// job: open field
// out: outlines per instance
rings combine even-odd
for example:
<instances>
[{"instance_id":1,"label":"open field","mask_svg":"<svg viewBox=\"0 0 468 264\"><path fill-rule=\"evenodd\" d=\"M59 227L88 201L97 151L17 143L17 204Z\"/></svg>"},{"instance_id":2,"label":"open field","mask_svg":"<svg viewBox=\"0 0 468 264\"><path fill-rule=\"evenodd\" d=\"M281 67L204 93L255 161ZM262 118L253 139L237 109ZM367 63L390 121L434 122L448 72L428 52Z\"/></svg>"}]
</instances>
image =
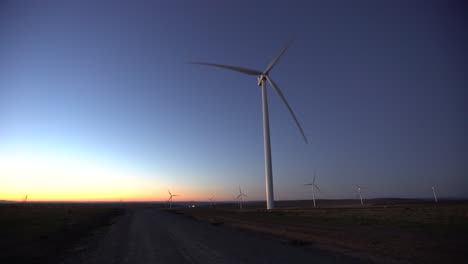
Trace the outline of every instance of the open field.
<instances>
[{"instance_id":1,"label":"open field","mask_svg":"<svg viewBox=\"0 0 468 264\"><path fill-rule=\"evenodd\" d=\"M114 205L83 204L35 203L15 203L11 204L0 204L0 246L1 250L0 259L0 263L57 263L77 243L101 227L109 225L114 217L120 214L123 211Z\"/></svg>"},{"instance_id":2,"label":"open field","mask_svg":"<svg viewBox=\"0 0 468 264\"><path fill-rule=\"evenodd\" d=\"M264 203L246 203L246 209L240 210L235 208L235 204L219 204L214 208L204 207L171 209L174 212L217 225L221 225L233 228L257 232L289 241L294 245L318 247L322 249L378 262L442 263L440 262L459 263L467 260L466 248L468 248L468 201L451 201L441 202L436 205L434 203L420 200L380 199L368 201L368 205L363 207L355 205L356 201L351 200L319 201L322 207L314 209L310 207L309 201L289 201L277 203L281 208L270 212L258 208L264 207Z\"/></svg>"},{"instance_id":3,"label":"open field","mask_svg":"<svg viewBox=\"0 0 468 264\"><path fill-rule=\"evenodd\" d=\"M464 251L468 246L468 201L447 201L436 204L419 200L379 199L370 201L363 207L356 205L356 200L336 200L320 201L321 208L312 209L310 201L278 201L279 208L267 213L262 202L245 203L246 209L239 210L234 203L217 204L214 209L207 206L188 208L189 203L176 203L174 209L160 209L163 204L146 203L108 204L60 204L20 203L0 205L0 263L154 263L285 263L294 259L293 263L441 263L462 263L468 260Z\"/></svg>"}]
</instances>

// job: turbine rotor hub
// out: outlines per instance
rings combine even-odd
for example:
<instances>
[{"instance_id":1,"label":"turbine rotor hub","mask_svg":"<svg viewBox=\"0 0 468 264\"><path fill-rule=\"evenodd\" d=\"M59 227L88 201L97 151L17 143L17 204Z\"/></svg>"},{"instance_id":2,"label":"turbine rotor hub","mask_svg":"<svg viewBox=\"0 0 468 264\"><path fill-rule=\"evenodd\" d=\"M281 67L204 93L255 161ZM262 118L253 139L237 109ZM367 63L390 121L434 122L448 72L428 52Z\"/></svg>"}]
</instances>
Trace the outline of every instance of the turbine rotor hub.
<instances>
[{"instance_id":1,"label":"turbine rotor hub","mask_svg":"<svg viewBox=\"0 0 468 264\"><path fill-rule=\"evenodd\" d=\"M258 86L262 86L262 84L265 80L266 82L266 75L263 74L259 76L258 79Z\"/></svg>"}]
</instances>

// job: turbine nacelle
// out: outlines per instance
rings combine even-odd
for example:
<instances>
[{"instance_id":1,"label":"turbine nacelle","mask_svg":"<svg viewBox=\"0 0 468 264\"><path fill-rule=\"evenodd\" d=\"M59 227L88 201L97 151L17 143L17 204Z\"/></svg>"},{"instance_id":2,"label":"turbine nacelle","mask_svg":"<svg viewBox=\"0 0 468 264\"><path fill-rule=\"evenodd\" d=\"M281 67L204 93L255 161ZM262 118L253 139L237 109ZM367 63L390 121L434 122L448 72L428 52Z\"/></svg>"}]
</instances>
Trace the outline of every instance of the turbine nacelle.
<instances>
[{"instance_id":1,"label":"turbine nacelle","mask_svg":"<svg viewBox=\"0 0 468 264\"><path fill-rule=\"evenodd\" d=\"M263 82L265 82L267 80L266 75L265 75L261 74L263 75L258 76L257 80L258 82L258 86L259 86L261 87Z\"/></svg>"}]
</instances>

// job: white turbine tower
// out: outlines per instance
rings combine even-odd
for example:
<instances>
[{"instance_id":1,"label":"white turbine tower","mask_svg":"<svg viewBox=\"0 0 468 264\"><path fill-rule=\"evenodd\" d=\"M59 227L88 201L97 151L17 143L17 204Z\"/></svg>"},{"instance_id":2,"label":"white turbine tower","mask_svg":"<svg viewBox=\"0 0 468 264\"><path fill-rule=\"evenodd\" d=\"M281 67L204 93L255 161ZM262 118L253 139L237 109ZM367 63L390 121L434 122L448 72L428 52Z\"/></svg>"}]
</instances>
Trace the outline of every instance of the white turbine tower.
<instances>
[{"instance_id":1,"label":"white turbine tower","mask_svg":"<svg viewBox=\"0 0 468 264\"><path fill-rule=\"evenodd\" d=\"M239 201L240 210L241 208L242 210L243 202L243 197L247 197L247 195L245 195L242 191L240 185L239 188L239 194L236 199L240 200Z\"/></svg>"},{"instance_id":2,"label":"white turbine tower","mask_svg":"<svg viewBox=\"0 0 468 264\"><path fill-rule=\"evenodd\" d=\"M361 205L363 205L363 200L361 192L361 188L363 188L359 185L356 185L356 189L357 188L360 199Z\"/></svg>"},{"instance_id":3,"label":"white turbine tower","mask_svg":"<svg viewBox=\"0 0 468 264\"><path fill-rule=\"evenodd\" d=\"M271 151L268 106L266 85L266 81L272 86L284 103L292 116L306 143L307 143L307 139L303 130L297 118L282 92L278 86L268 75L288 47L287 45L280 51L263 72L258 70L250 69L242 67L218 64L202 62L192 62L192 64L198 64L222 68L239 72L244 74L258 76L257 81L257 85L261 87L262 99L263 125L264 141L264 145L266 188L267 209L269 210L274 208L273 178L272 173Z\"/></svg>"},{"instance_id":4,"label":"white turbine tower","mask_svg":"<svg viewBox=\"0 0 468 264\"><path fill-rule=\"evenodd\" d=\"M438 202L438 198L436 194L435 187L432 187L433 194L435 203L437 203Z\"/></svg>"},{"instance_id":5,"label":"white turbine tower","mask_svg":"<svg viewBox=\"0 0 468 264\"><path fill-rule=\"evenodd\" d=\"M320 193L320 191L319 187L315 184L317 174L315 169L314 175L313 182L308 184L304 184L304 186L312 186L312 196L313 200L314 208L316 207L315 194L315 189L317 189Z\"/></svg>"},{"instance_id":6,"label":"white turbine tower","mask_svg":"<svg viewBox=\"0 0 468 264\"><path fill-rule=\"evenodd\" d=\"M168 192L170 196L168 202L169 200L169 208L172 208L173 197L180 196L176 194L172 194L169 189Z\"/></svg>"}]
</instances>

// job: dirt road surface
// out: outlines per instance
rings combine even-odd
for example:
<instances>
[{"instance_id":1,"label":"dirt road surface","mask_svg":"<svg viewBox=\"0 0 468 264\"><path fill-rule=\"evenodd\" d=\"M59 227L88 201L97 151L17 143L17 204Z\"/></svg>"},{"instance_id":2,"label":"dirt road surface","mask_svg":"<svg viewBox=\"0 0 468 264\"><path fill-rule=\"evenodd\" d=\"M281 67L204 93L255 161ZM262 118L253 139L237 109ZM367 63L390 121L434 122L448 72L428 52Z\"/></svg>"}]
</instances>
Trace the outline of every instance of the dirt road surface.
<instances>
[{"instance_id":1,"label":"dirt road surface","mask_svg":"<svg viewBox=\"0 0 468 264\"><path fill-rule=\"evenodd\" d=\"M63 264L83 263L87 264L120 263L203 263L207 264L214 263L219 264L228 263L357 263L358 260L336 255L309 247L293 246L285 242L269 238L253 233L248 233L212 225L152 208L131 208L110 227L107 232L92 242L88 241L85 250L77 251L64 260Z\"/></svg>"}]
</instances>

